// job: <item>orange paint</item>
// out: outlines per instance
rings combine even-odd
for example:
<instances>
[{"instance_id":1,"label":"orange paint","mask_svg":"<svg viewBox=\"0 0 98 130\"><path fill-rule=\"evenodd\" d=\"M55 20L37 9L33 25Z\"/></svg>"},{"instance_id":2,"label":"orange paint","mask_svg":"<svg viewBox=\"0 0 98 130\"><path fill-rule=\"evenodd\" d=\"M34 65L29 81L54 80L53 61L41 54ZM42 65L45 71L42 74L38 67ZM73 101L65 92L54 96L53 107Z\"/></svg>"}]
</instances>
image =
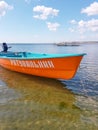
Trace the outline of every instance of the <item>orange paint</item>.
<instances>
[{"instance_id":1,"label":"orange paint","mask_svg":"<svg viewBox=\"0 0 98 130\"><path fill-rule=\"evenodd\" d=\"M39 76L51 78L61 79L65 79L67 80L73 78L76 73L80 63L83 56L84 55L80 55L78 56L59 57L51 58L46 58L40 59L42 58L32 59L17 59L11 58L13 59L9 58L0 58L0 65L5 68L10 70L23 73L28 74Z\"/></svg>"}]
</instances>

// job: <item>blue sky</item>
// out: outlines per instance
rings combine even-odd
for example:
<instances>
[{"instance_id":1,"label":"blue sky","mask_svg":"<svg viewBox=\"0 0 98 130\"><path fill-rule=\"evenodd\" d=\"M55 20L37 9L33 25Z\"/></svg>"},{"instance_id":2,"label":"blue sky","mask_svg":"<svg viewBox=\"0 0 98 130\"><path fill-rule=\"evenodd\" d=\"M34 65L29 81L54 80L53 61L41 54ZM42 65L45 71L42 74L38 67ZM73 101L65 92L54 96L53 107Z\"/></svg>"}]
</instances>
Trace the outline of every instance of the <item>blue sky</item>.
<instances>
[{"instance_id":1,"label":"blue sky","mask_svg":"<svg viewBox=\"0 0 98 130\"><path fill-rule=\"evenodd\" d=\"M98 0L47 0L0 0L0 43L4 42L11 43L50 43L68 41L94 41L98 40Z\"/></svg>"}]
</instances>

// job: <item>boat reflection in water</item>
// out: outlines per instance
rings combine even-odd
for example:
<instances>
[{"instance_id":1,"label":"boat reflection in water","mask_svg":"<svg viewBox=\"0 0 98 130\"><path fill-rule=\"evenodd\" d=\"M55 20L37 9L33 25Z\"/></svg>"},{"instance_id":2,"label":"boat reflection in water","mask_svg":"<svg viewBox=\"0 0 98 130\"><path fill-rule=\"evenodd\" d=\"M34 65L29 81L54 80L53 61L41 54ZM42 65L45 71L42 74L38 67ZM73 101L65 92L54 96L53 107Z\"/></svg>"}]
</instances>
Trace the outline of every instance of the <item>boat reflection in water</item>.
<instances>
[{"instance_id":1,"label":"boat reflection in water","mask_svg":"<svg viewBox=\"0 0 98 130\"><path fill-rule=\"evenodd\" d=\"M40 128L46 129L50 128L55 129L65 128L65 127L67 123L67 127L69 127L68 123L70 120L70 126L73 126L73 122L77 123L80 117L80 109L78 108L74 105L75 99L75 95L68 90L69 89L63 88L65 87L61 82L57 80L44 78L27 75L21 74L14 72L9 71L0 67L0 79L7 84L2 84L0 85L3 93L1 93L0 98L5 102L0 103L0 125L4 130L10 128L8 129L13 129L17 127L19 129L42 129Z\"/></svg>"}]
</instances>

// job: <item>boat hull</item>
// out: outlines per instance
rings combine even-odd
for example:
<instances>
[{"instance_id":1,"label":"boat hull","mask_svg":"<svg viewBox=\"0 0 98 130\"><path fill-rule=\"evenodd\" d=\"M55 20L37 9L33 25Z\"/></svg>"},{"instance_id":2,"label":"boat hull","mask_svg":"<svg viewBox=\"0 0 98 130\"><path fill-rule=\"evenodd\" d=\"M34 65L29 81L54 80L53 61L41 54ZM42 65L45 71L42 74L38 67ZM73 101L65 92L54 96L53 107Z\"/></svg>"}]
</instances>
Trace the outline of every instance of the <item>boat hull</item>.
<instances>
[{"instance_id":1,"label":"boat hull","mask_svg":"<svg viewBox=\"0 0 98 130\"><path fill-rule=\"evenodd\" d=\"M83 56L84 55L80 55L78 56L74 56L62 57L50 58L46 58L40 59L42 58L32 59L20 59L14 58L16 59L12 58L0 58L0 65L5 68L10 70L23 73L33 75L45 77L51 78L62 79L66 79L66 80L70 79L74 77L76 73Z\"/></svg>"}]
</instances>

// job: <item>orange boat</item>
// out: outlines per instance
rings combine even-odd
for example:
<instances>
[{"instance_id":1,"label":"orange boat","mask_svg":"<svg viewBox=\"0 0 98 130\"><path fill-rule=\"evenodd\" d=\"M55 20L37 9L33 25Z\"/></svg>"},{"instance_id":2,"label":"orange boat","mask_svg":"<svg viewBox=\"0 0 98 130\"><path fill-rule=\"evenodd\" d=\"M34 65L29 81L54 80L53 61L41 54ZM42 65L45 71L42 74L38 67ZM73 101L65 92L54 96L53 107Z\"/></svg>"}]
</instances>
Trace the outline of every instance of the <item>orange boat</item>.
<instances>
[{"instance_id":1,"label":"orange boat","mask_svg":"<svg viewBox=\"0 0 98 130\"><path fill-rule=\"evenodd\" d=\"M0 66L4 67L5 68L10 70L27 74L39 76L46 77L50 78L63 79L67 80L73 78L76 73L80 63L82 59L85 54L84 53L82 54L36 54L29 52L11 52L3 53L5 52L0 52Z\"/></svg>"}]
</instances>

